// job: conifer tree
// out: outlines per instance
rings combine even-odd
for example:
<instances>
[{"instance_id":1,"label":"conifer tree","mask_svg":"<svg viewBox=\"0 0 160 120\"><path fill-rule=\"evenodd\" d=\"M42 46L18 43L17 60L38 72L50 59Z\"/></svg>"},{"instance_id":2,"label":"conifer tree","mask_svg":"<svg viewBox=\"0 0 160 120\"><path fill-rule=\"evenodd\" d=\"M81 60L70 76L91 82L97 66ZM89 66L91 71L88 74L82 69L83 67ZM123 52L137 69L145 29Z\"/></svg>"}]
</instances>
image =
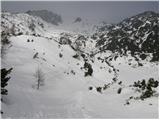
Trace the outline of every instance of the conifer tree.
<instances>
[{"instance_id":1,"label":"conifer tree","mask_svg":"<svg viewBox=\"0 0 160 120\"><path fill-rule=\"evenodd\" d=\"M5 88L8 84L8 82L11 77L7 77L8 73L9 75L10 73L11 72L13 68L11 68L8 70L5 69L7 68L3 68L2 70L1 68L1 95L7 95L8 94L8 90Z\"/></svg>"}]
</instances>

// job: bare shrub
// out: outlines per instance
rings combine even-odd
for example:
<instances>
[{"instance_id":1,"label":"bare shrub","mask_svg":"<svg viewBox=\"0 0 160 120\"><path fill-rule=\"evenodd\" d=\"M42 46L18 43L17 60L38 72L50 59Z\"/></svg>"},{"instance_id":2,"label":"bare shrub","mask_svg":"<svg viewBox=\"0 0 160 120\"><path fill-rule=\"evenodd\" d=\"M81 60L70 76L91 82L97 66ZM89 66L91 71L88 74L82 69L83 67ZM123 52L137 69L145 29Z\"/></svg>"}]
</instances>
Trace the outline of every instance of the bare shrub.
<instances>
[{"instance_id":1,"label":"bare shrub","mask_svg":"<svg viewBox=\"0 0 160 120\"><path fill-rule=\"evenodd\" d=\"M38 66L38 70L37 68L35 75L36 79L36 86L38 90L40 87L40 86L44 86L45 76L45 75L39 67Z\"/></svg>"}]
</instances>

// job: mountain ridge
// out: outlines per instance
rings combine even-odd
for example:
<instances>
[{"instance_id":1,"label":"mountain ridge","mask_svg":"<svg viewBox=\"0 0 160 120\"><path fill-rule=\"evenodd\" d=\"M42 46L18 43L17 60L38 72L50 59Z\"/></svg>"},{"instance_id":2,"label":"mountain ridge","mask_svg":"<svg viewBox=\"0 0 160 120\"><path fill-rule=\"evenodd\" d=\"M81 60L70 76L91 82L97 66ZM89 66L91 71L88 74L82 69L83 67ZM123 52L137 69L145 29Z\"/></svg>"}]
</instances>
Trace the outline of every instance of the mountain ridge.
<instances>
[{"instance_id":1,"label":"mountain ridge","mask_svg":"<svg viewBox=\"0 0 160 120\"><path fill-rule=\"evenodd\" d=\"M52 24L57 25L61 24L63 21L60 15L57 14L47 10L30 10L26 12L28 14L34 16L36 16L41 18L45 21Z\"/></svg>"},{"instance_id":2,"label":"mountain ridge","mask_svg":"<svg viewBox=\"0 0 160 120\"><path fill-rule=\"evenodd\" d=\"M113 25L107 26L107 31L99 31L102 32L98 37L99 37L99 39L96 46L100 48L103 52L103 49L110 50L114 52L118 52L121 54L126 55L127 51L130 51L132 56L137 53L135 52L145 53L154 53L151 61L157 61L159 60L158 55L159 57L159 51L158 47L159 43L158 39L159 37L158 28L159 30L158 24L159 26L158 19L158 14L155 13L150 11L146 11L148 12L141 13L132 17L125 19L121 22L115 25ZM153 41L154 43L150 42Z\"/></svg>"}]
</instances>

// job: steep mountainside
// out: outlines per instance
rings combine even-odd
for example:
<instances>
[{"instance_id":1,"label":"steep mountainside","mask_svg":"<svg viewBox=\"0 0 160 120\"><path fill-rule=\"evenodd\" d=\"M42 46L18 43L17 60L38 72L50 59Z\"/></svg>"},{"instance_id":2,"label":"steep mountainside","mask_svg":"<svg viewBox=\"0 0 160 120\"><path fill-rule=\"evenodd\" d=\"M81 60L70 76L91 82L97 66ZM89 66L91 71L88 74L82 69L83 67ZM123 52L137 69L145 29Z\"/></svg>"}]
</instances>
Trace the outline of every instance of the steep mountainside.
<instances>
[{"instance_id":1,"label":"steep mountainside","mask_svg":"<svg viewBox=\"0 0 160 120\"><path fill-rule=\"evenodd\" d=\"M137 60L144 60L146 57L151 55L152 56L150 61L158 61L159 59L159 22L158 14L150 11L148 11L143 13L142 13L132 17L125 19L121 22L115 25L107 25L100 28L98 32L93 35L97 41L96 47L99 47L100 52L101 51L110 50L114 53L117 52L121 55L127 55L128 53L132 55L132 56L137 58ZM139 58L138 58L135 56L139 56Z\"/></svg>"},{"instance_id":2,"label":"steep mountainside","mask_svg":"<svg viewBox=\"0 0 160 120\"><path fill-rule=\"evenodd\" d=\"M29 35L37 35L42 36L45 32L48 28L49 29L50 24L47 23L40 18L31 16L27 14L23 13L13 14L6 12L2 12L1 17L2 18L1 23L1 29L2 27L1 31L5 34L7 33L11 35L20 35L24 34Z\"/></svg>"}]
</instances>

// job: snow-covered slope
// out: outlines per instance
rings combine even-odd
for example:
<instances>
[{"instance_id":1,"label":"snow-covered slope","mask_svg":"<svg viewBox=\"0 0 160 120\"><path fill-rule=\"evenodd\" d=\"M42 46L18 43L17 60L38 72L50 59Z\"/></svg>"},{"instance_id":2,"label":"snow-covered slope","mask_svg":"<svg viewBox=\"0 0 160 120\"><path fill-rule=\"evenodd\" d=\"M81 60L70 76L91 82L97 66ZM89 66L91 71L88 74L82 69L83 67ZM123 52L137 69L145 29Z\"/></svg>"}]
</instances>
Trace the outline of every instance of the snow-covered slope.
<instances>
[{"instance_id":1,"label":"snow-covered slope","mask_svg":"<svg viewBox=\"0 0 160 120\"><path fill-rule=\"evenodd\" d=\"M27 30L31 32L28 28L28 25L25 26L26 20L23 24L24 30L21 31L25 33L20 35L10 35L8 48L2 59L2 68L9 68L13 67L13 71L10 73L11 78L8 83L7 90L8 88L8 95L2 96L3 100L2 105L2 112L3 110L2 118L76 118L158 118L158 87L153 87L152 90L154 91L152 96L143 99L142 95L146 92L146 88L143 90L134 86L135 83L144 79L148 85L148 80L151 78L158 81L158 63L145 62L140 68L130 55L126 57L122 56L116 59L116 53L113 54L111 51L101 52L91 56L91 52L94 51L95 41L90 36L78 34L77 33L56 29L54 25L46 30L42 29L43 35L41 31L36 32L41 35L30 34L26 34ZM37 79L35 76L37 70L41 70L45 78L44 85L37 89ZM92 68L93 72L92 76L85 76L85 73ZM65 43L68 37L72 42ZM1 20L7 24L9 20L3 20L4 18ZM85 68L87 62L91 68ZM128 59L132 64L132 66L128 65ZM13 21L22 17L16 17ZM36 31L39 27L36 23ZM60 39L61 37L65 37L65 39ZM79 48L75 49L77 44ZM5 29L2 26L2 31ZM45 21L39 20L43 23ZM108 60L111 58L115 60ZM50 24L46 23L46 26Z\"/></svg>"},{"instance_id":2,"label":"snow-covered slope","mask_svg":"<svg viewBox=\"0 0 160 120\"><path fill-rule=\"evenodd\" d=\"M132 95L138 95L132 89L127 86L131 84L135 81L147 78L154 77L158 80L158 67L152 66L148 66L135 69L125 65L116 66L120 70L119 77L118 81L123 81L123 86L122 94L117 94L117 90L120 86L117 82L113 83L112 78L116 76L114 72L110 67L104 64L97 60L95 60L95 64L91 63L93 67L94 72L92 77L84 77L84 70L80 70L84 63L83 59L78 60L72 57L72 56L76 54L67 44L62 46L52 40L45 39L40 37L37 37L22 35L20 36L10 38L12 47L9 49L4 61L2 58L2 67L7 67L5 68L13 67L13 71L11 75L11 79L8 88L9 94L3 97L5 102L6 103L2 103L2 109L4 113L2 116L4 118L131 118L154 118L158 117L158 109L157 111L158 100L156 97L150 98L143 101L139 100L132 100L131 105L125 106L126 99L127 99ZM36 83L36 79L34 75L39 67L44 72L45 76L45 85L38 90L35 87ZM96 87L103 86L106 84L111 84L110 87L100 93L96 91ZM38 54L37 58L34 59L33 57L37 52ZM28 39L33 39L33 42L27 42ZM87 89L92 85L93 90ZM64 56L58 57L60 52ZM132 78L129 74L137 76ZM111 73L107 72L111 69ZM151 102L152 106L149 105Z\"/></svg>"}]
</instances>

